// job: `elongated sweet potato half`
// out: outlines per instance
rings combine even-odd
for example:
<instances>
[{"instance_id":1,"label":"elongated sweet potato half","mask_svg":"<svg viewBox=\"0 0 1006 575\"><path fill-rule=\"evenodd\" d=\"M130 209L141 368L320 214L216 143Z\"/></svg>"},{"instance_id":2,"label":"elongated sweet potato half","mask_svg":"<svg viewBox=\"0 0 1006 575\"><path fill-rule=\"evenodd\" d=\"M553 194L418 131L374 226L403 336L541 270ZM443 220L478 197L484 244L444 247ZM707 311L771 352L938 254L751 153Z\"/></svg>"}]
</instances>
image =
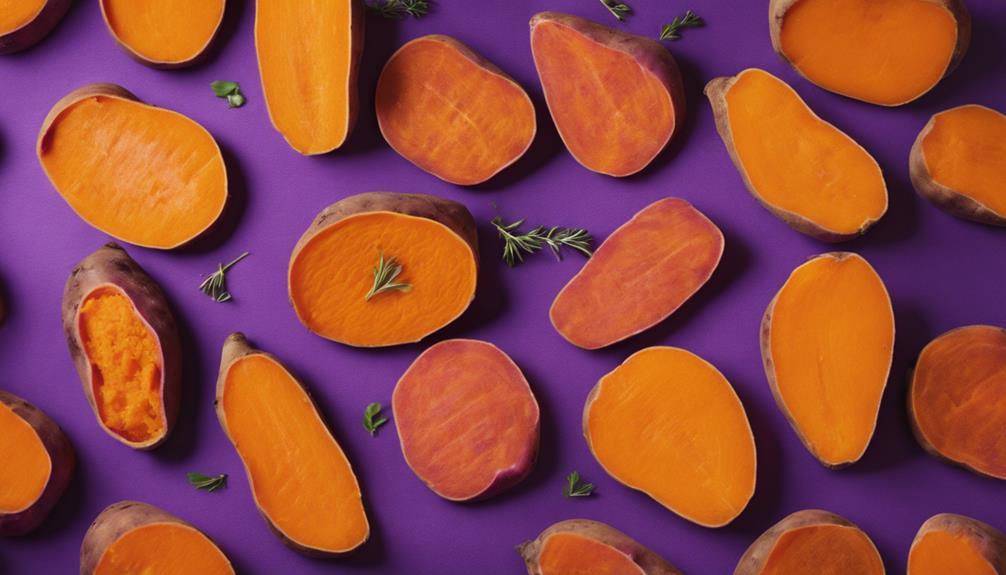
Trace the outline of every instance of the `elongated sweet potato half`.
<instances>
[{"instance_id":1,"label":"elongated sweet potato half","mask_svg":"<svg viewBox=\"0 0 1006 575\"><path fill-rule=\"evenodd\" d=\"M559 522L549 527L535 539L517 546L517 551L525 561L529 575L683 575L676 567L652 551L621 532L603 523L586 519L573 519Z\"/></svg>"},{"instance_id":2,"label":"elongated sweet potato half","mask_svg":"<svg viewBox=\"0 0 1006 575\"><path fill-rule=\"evenodd\" d=\"M223 19L226 0L100 0L101 11L107 27L119 45L140 62L158 68L168 69L184 67L197 62L205 53L214 39Z\"/></svg>"},{"instance_id":3,"label":"elongated sweet potato half","mask_svg":"<svg viewBox=\"0 0 1006 575\"><path fill-rule=\"evenodd\" d=\"M806 575L812 573L816 575L884 575L885 570L880 554L868 536L854 524L845 518L827 511L815 510L802 510L788 516L773 526L752 543L740 560L733 575Z\"/></svg>"},{"instance_id":4,"label":"elongated sweet potato half","mask_svg":"<svg viewBox=\"0 0 1006 575\"><path fill-rule=\"evenodd\" d=\"M447 500L462 501L490 497L516 484L529 474L536 459L539 435L539 407L528 383L517 365L502 351L492 344L478 340L455 339L436 343L421 354L398 381L393 394L393 411L404 457L414 473L436 493Z\"/></svg>"},{"instance_id":5,"label":"elongated sweet potato half","mask_svg":"<svg viewBox=\"0 0 1006 575\"><path fill-rule=\"evenodd\" d=\"M326 0L322 2L301 2L290 0L261 0L256 2L255 38L258 63L265 100L272 123L293 149L304 155L324 154L342 146L355 126L358 109L357 76L364 39L364 10L362 0Z\"/></svg>"},{"instance_id":6,"label":"elongated sweet potato half","mask_svg":"<svg viewBox=\"0 0 1006 575\"><path fill-rule=\"evenodd\" d=\"M952 573L956 575L1006 575L1006 534L987 524L969 517L943 512L928 519L920 528L913 542L909 553L907 575L944 575Z\"/></svg>"},{"instance_id":7,"label":"elongated sweet potato half","mask_svg":"<svg viewBox=\"0 0 1006 575\"><path fill-rule=\"evenodd\" d=\"M835 242L850 239L862 234L887 212L888 193L881 169L872 156L849 136L816 115L789 85L765 71L751 68L731 77L715 78L706 85L705 92L712 106L717 129L748 190L771 213L798 231L824 241Z\"/></svg>"},{"instance_id":8,"label":"elongated sweet potato half","mask_svg":"<svg viewBox=\"0 0 1006 575\"><path fill-rule=\"evenodd\" d=\"M132 448L151 449L162 443L173 428L177 417L181 392L181 347L176 322L162 290L118 244L110 243L84 258L72 271L64 289L62 312L63 326L70 352L87 398L102 429L115 439Z\"/></svg>"},{"instance_id":9,"label":"elongated sweet potato half","mask_svg":"<svg viewBox=\"0 0 1006 575\"><path fill-rule=\"evenodd\" d=\"M63 17L71 5L73 0L0 0L0 54L8 54L29 48L44 39Z\"/></svg>"},{"instance_id":10,"label":"elongated sweet potato half","mask_svg":"<svg viewBox=\"0 0 1006 575\"><path fill-rule=\"evenodd\" d=\"M185 575L197 573L208 575L233 575L235 571L229 560L210 538L189 523L155 506L135 501L120 501L109 506L100 513L85 534L80 553L80 575L128 575L132 574Z\"/></svg>"},{"instance_id":11,"label":"elongated sweet potato half","mask_svg":"<svg viewBox=\"0 0 1006 575\"><path fill-rule=\"evenodd\" d=\"M980 474L1006 480L1006 445L1003 441L1003 430L1006 426L1006 407L1002 399L1006 393L1006 330L996 326L974 325L954 329L934 339L922 351L911 375L908 406L911 421L917 440L931 454Z\"/></svg>"},{"instance_id":12,"label":"elongated sweet potato half","mask_svg":"<svg viewBox=\"0 0 1006 575\"><path fill-rule=\"evenodd\" d=\"M10 393L0 390L0 459L3 463L0 467L0 536L22 535L35 529L41 524L63 494L75 471L76 459L74 449L60 427L37 407Z\"/></svg>"},{"instance_id":13,"label":"elongated sweet potato half","mask_svg":"<svg viewBox=\"0 0 1006 575\"><path fill-rule=\"evenodd\" d=\"M44 171L60 195L81 218L99 230L125 242L149 248L170 249L183 245L206 231L221 215L228 196L227 175L220 149L211 135L200 125L179 113L145 104L123 88L110 84L91 84L74 91L57 102L44 121L37 143L37 154Z\"/></svg>"},{"instance_id":14,"label":"elongated sweet potato half","mask_svg":"<svg viewBox=\"0 0 1006 575\"><path fill-rule=\"evenodd\" d=\"M224 344L216 395L216 412L221 425L237 451L245 467L255 503L272 530L284 543L304 554L324 557L340 555L356 549L369 538L370 526L363 506L360 488L350 463L318 412L305 387L274 356L250 347L243 333L233 333Z\"/></svg>"},{"instance_id":15,"label":"elongated sweet potato half","mask_svg":"<svg viewBox=\"0 0 1006 575\"><path fill-rule=\"evenodd\" d=\"M882 280L865 259L853 253L835 252L814 257L794 270L767 308L761 326L761 349L766 375L777 404L809 451L826 467L839 468L858 461L864 453L874 433L879 408L891 366L895 329L891 302Z\"/></svg>"},{"instance_id":16,"label":"elongated sweet potato half","mask_svg":"<svg viewBox=\"0 0 1006 575\"><path fill-rule=\"evenodd\" d=\"M557 331L573 344L586 349L599 349L646 330L667 318L704 285L718 266L724 247L724 236L712 221L686 201L678 198L665 198L647 206L605 240L583 267L558 294L550 309L550 319Z\"/></svg>"},{"instance_id":17,"label":"elongated sweet potato half","mask_svg":"<svg viewBox=\"0 0 1006 575\"><path fill-rule=\"evenodd\" d=\"M934 115L919 134L912 148L909 163L911 180L916 191L941 208L955 216L993 225L1006 226L1006 115L986 107L977 105L964 105Z\"/></svg>"},{"instance_id":18,"label":"elongated sweet potato half","mask_svg":"<svg viewBox=\"0 0 1006 575\"><path fill-rule=\"evenodd\" d=\"M459 203L429 195L371 192L348 197L325 208L299 240L291 257L288 274L289 293L297 316L308 329L325 338L358 347L376 347L416 342L450 323L466 310L474 296L477 281L478 251L475 222L469 211ZM401 270L392 282L405 286L371 295L377 269L382 260L387 264L392 257Z\"/></svg>"},{"instance_id":19,"label":"elongated sweet potato half","mask_svg":"<svg viewBox=\"0 0 1006 575\"><path fill-rule=\"evenodd\" d=\"M970 39L970 18L962 0L771 0L769 11L771 39L775 51L799 73L821 88L849 97L884 106L899 106L921 97L954 69L966 52Z\"/></svg>"},{"instance_id":20,"label":"elongated sweet potato half","mask_svg":"<svg viewBox=\"0 0 1006 575\"><path fill-rule=\"evenodd\" d=\"M628 176L645 168L670 142L685 114L685 100L682 80L677 64L668 50L656 40L623 32L576 16L552 12L542 12L531 18L531 44L533 56L549 110L561 137L572 156L585 167L593 171L617 177Z\"/></svg>"},{"instance_id":21,"label":"elongated sweet potato half","mask_svg":"<svg viewBox=\"0 0 1006 575\"><path fill-rule=\"evenodd\" d=\"M756 481L756 448L745 410L732 386L716 368L701 358L683 349L668 347L650 347L637 352L602 378L589 394L584 410L583 427L587 442L596 459L611 476L627 486L641 491L680 516L705 527L720 527L729 523L741 513L753 495Z\"/></svg>"}]
</instances>

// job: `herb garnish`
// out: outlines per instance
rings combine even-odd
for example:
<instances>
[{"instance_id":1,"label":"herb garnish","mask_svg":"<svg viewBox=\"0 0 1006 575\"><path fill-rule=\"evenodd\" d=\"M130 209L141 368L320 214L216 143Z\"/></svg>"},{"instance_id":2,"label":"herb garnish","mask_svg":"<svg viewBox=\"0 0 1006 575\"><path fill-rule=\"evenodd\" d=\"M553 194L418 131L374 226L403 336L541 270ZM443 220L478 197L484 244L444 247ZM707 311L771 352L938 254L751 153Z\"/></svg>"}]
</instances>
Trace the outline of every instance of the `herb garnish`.
<instances>
[{"instance_id":1,"label":"herb garnish","mask_svg":"<svg viewBox=\"0 0 1006 575\"><path fill-rule=\"evenodd\" d=\"M599 0L618 21L624 21L625 17L632 13L631 7L624 3L617 2L616 0Z\"/></svg>"},{"instance_id":2,"label":"herb garnish","mask_svg":"<svg viewBox=\"0 0 1006 575\"><path fill-rule=\"evenodd\" d=\"M396 290L407 292L411 290L411 284L405 283L395 283L394 280L399 276L402 271L402 265L398 263L394 256L385 259L382 251L377 267L376 265L373 269L374 280L370 291L366 294L365 299L369 301L374 296L387 291Z\"/></svg>"},{"instance_id":3,"label":"herb garnish","mask_svg":"<svg viewBox=\"0 0 1006 575\"><path fill-rule=\"evenodd\" d=\"M226 99L230 108L237 108L243 106L246 100L241 91L238 83L231 81L222 81L218 80L211 83L211 87L214 93L217 97Z\"/></svg>"},{"instance_id":4,"label":"herb garnish","mask_svg":"<svg viewBox=\"0 0 1006 575\"><path fill-rule=\"evenodd\" d=\"M704 20L688 9L683 17L675 17L670 24L664 24L661 30L659 40L676 40L680 39L680 30L683 28L692 28L704 26Z\"/></svg>"},{"instance_id":5,"label":"herb garnish","mask_svg":"<svg viewBox=\"0 0 1006 575\"><path fill-rule=\"evenodd\" d=\"M583 497L590 496L594 489L594 485L590 483L580 483L581 478L577 471L572 471L567 477L567 484L564 488L564 496L569 497Z\"/></svg>"},{"instance_id":6,"label":"herb garnish","mask_svg":"<svg viewBox=\"0 0 1006 575\"><path fill-rule=\"evenodd\" d=\"M539 226L526 233L521 233L518 228L526 221L522 219L506 225L498 215L492 221L504 243L503 258L506 263L512 267L523 260L523 252L530 254L536 252L546 245L551 248L557 259L561 261L561 253L560 249L564 246L576 250L589 258L592 254L591 245L593 238L586 230L578 228L550 227Z\"/></svg>"},{"instance_id":7,"label":"herb garnish","mask_svg":"<svg viewBox=\"0 0 1006 575\"><path fill-rule=\"evenodd\" d=\"M373 436L375 436L377 429L388 421L388 418L383 416L378 417L382 409L382 407L380 403L375 402L368 405L365 410L363 421L364 428Z\"/></svg>"},{"instance_id":8,"label":"herb garnish","mask_svg":"<svg viewBox=\"0 0 1006 575\"><path fill-rule=\"evenodd\" d=\"M385 18L398 19L403 19L410 16L414 18L419 18L429 13L429 2L426 0L377 0L376 3L367 2L367 8Z\"/></svg>"},{"instance_id":9,"label":"herb garnish","mask_svg":"<svg viewBox=\"0 0 1006 575\"><path fill-rule=\"evenodd\" d=\"M211 492L226 486L227 478L227 474L221 474L213 476L208 476L200 473L192 472L188 472L187 477L190 484L197 489L203 490Z\"/></svg>"},{"instance_id":10,"label":"herb garnish","mask_svg":"<svg viewBox=\"0 0 1006 575\"><path fill-rule=\"evenodd\" d=\"M249 252L245 252L226 265L218 264L218 270L209 276L200 284L199 289L205 294L215 301L220 303L228 301L232 299L232 295L226 290L226 272L237 263L249 255Z\"/></svg>"}]
</instances>

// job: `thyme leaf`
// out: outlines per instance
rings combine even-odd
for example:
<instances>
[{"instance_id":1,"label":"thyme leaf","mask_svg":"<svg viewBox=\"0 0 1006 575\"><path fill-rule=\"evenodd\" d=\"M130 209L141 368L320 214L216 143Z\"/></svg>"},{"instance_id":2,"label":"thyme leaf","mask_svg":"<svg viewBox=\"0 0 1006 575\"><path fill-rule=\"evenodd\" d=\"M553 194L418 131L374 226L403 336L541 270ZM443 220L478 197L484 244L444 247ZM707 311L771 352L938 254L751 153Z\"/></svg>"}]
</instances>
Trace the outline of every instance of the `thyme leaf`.
<instances>
[{"instance_id":1,"label":"thyme leaf","mask_svg":"<svg viewBox=\"0 0 1006 575\"><path fill-rule=\"evenodd\" d=\"M705 24L703 19L695 14L691 10L687 10L683 17L679 16L674 18L669 24L663 24L659 37L660 40L677 40L681 38L680 33L682 28L690 28L701 27Z\"/></svg>"}]
</instances>

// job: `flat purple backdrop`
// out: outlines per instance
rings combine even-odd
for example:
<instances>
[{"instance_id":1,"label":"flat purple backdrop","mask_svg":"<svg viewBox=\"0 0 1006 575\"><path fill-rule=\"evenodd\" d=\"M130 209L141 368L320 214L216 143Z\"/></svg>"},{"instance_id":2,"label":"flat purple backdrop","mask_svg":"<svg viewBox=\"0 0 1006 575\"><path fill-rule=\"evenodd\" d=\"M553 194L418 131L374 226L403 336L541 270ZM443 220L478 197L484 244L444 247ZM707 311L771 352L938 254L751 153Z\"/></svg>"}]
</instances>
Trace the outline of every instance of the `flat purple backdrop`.
<instances>
[{"instance_id":1,"label":"flat purple backdrop","mask_svg":"<svg viewBox=\"0 0 1006 575\"><path fill-rule=\"evenodd\" d=\"M871 534L892 573L903 570L911 538L925 518L940 512L961 512L1005 529L1004 486L927 457L911 436L904 408L906 370L925 342L950 328L973 323L1006 324L1005 232L952 218L914 194L907 177L908 151L931 113L968 102L1006 108L1006 6L999 0L968 0L975 26L971 51L951 77L915 104L889 110L826 93L800 78L770 50L765 1L708 0L692 5L675 0L634 0L635 15L619 26L595 0L440 1L426 19L395 22L369 16L360 82L362 109L359 123L345 149L317 158L299 157L270 125L261 94L253 46L253 3L231 0L218 43L204 64L182 71L156 71L132 61L109 37L94 0L78 0L62 24L39 47L0 60L0 276L12 313L0 332L0 386L37 404L65 428L77 449L81 466L72 485L46 524L31 536L0 540L0 573L71 573L77 570L80 541L91 520L108 504L126 498L152 503L193 522L216 540L242 573L504 574L524 572L514 546L558 520L581 517L604 521L631 535L690 573L728 574L748 544L780 517L802 508L823 508L847 516ZM231 203L222 230L189 248L169 253L132 247L128 250L164 287L176 309L186 343L183 413L173 438L154 453L133 452L100 431L82 393L62 337L59 308L64 281L75 262L108 240L73 214L44 177L34 154L35 137L49 107L71 90L90 82L117 82L150 103L180 111L209 128L224 150L231 180ZM862 253L884 278L893 300L898 332L894 363L875 438L863 460L845 471L827 471L805 450L773 403L761 366L757 332L764 308L792 269L811 255L835 249L792 231L748 196L715 131L711 111L700 91L707 80L753 66L767 68L793 85L816 111L867 147L885 170L891 198L889 214L866 236L838 247ZM297 321L287 300L285 273L292 245L321 208L345 196L371 190L432 193L464 202L476 216L483 258L478 296L465 316L422 344L372 351L348 348L311 335ZM713 530L695 526L608 477L588 452L579 427L584 398L597 379L641 347L662 344L686 347L715 364L735 386L747 409L759 448L759 487L747 510L729 527ZM328 561L303 558L274 538L253 505L241 463L218 425L212 406L220 345L236 329L287 362L308 384L358 472L373 528L372 540L352 557ZM408 470L391 424L372 439L360 425L364 405L374 400L388 404L397 378L427 344L449 337L481 338L496 343L523 368L540 402L543 416L540 458L531 476L514 490L486 502L459 505L438 498ZM533 13L547 9L567 11L648 36L690 6L709 22L669 45L685 73L689 111L673 144L642 174L621 180L582 169L566 152L547 113L529 51L527 22ZM498 260L501 247L488 222L496 212L534 224L583 226L602 239L639 209L666 195L687 198L716 222L728 238L724 260L708 285L667 322L606 350L587 352L569 345L550 327L546 311L556 293L584 262L576 253L559 263L544 253L511 270ZM473 188L458 188L424 173L391 151L378 132L372 104L376 78L387 56L407 40L430 32L454 35L513 75L532 95L539 117L538 137L525 157L489 183ZM246 249L253 254L229 274L234 302L215 304L196 290L203 275ZM217 79L240 81L249 104L231 111L208 88ZM187 471L230 474L229 488L212 494L196 491L185 481ZM575 469L598 486L592 498L566 499L561 493L565 475Z\"/></svg>"}]
</instances>

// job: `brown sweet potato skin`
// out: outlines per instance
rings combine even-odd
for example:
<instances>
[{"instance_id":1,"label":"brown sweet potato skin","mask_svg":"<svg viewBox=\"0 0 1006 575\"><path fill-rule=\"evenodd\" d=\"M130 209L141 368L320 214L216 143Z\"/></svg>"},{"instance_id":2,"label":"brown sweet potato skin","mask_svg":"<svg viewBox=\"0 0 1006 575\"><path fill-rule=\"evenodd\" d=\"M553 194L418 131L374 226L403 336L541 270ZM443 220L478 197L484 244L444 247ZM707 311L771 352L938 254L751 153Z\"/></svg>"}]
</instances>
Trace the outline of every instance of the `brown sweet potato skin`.
<instances>
[{"instance_id":1,"label":"brown sweet potato skin","mask_svg":"<svg viewBox=\"0 0 1006 575\"><path fill-rule=\"evenodd\" d=\"M139 54L121 40L115 33L109 20L106 7L106 2L102 0L99 3L103 20L110 34L116 42L130 57L139 62L153 68L165 70L177 69L191 66L203 61L217 37L226 12L226 0L224 0L225 5L220 18L213 33L199 52L190 58L186 60L175 62L167 62L149 59Z\"/></svg>"},{"instance_id":2,"label":"brown sweet potato skin","mask_svg":"<svg viewBox=\"0 0 1006 575\"><path fill-rule=\"evenodd\" d=\"M536 539L522 543L516 547L517 551L525 561L529 575L542 575L538 561L545 540L551 535L559 533L570 533L589 538L614 548L630 556L646 575L682 575L681 571L657 554L620 531L603 523L586 519L572 519L555 523L542 532Z\"/></svg>"},{"instance_id":3,"label":"brown sweet potato skin","mask_svg":"<svg viewBox=\"0 0 1006 575\"><path fill-rule=\"evenodd\" d=\"M0 55L14 53L28 48L43 40L60 21L69 9L73 0L48 0L42 9L33 20L17 29L0 36Z\"/></svg>"},{"instance_id":4,"label":"brown sweet potato skin","mask_svg":"<svg viewBox=\"0 0 1006 575\"><path fill-rule=\"evenodd\" d=\"M945 531L958 536L966 538L972 542L989 564L993 566L997 573L1006 573L1006 535L990 525L970 517L951 513L941 513L930 518L923 523L913 540L912 549L928 533L936 531Z\"/></svg>"}]
</instances>

